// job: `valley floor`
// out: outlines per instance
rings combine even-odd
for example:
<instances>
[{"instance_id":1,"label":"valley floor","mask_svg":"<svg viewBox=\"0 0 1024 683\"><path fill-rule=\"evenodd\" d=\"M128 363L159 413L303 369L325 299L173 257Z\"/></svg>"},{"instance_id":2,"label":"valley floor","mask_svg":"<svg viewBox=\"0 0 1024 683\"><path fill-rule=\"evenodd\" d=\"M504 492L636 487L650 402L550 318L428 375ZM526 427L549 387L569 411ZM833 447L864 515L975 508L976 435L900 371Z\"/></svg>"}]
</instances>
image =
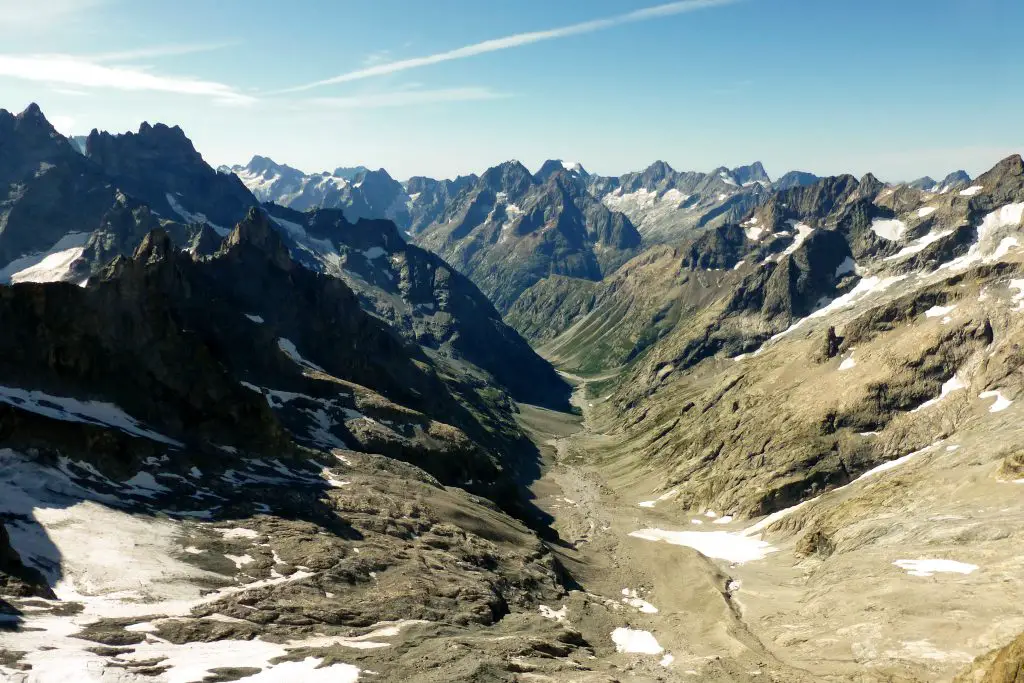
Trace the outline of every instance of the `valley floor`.
<instances>
[{"instance_id":1,"label":"valley floor","mask_svg":"<svg viewBox=\"0 0 1024 683\"><path fill-rule=\"evenodd\" d=\"M603 399L589 396L587 380L571 376L578 383L573 398L583 417L521 405L521 422L542 450L543 474L531 487L537 506L551 515L559 540L551 547L578 586L562 604L551 606L592 644L607 642L611 633L616 650L601 658L612 677L638 681L949 681L975 657L1024 628L1011 605L1019 600L1020 558L999 528L1024 521L1016 487L973 472L961 483L949 473L959 463L929 464L928 485L938 491L957 491L957 514L935 515L944 503L941 493L895 514L884 505L875 516L920 537L943 533L968 537L959 522L971 518L973 531L986 525L993 540L1002 536L1009 543L987 543L957 560L917 560L912 541L901 549L869 546L823 560L795 553L796 534L760 533L773 522L797 512L796 507L758 522L733 520L723 511L686 512L670 506L671 492L653 492L657 475L613 449L615 437L599 432L592 414ZM882 477L902 464L825 495L832 509L885 489ZM955 457L960 442L933 446L934 461ZM952 525L941 532L921 532L922 524L938 527ZM895 567L892 552L908 557ZM970 561L986 565L980 573Z\"/></svg>"}]
</instances>

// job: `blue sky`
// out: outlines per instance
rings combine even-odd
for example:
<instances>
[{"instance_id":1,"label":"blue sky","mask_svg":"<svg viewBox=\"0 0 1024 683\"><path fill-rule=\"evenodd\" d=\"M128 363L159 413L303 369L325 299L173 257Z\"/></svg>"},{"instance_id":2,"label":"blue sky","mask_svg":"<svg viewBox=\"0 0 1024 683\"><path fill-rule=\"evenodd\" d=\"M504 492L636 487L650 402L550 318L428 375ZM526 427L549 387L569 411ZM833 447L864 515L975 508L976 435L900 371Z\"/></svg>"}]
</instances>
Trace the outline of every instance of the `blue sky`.
<instances>
[{"instance_id":1,"label":"blue sky","mask_svg":"<svg viewBox=\"0 0 1024 683\"><path fill-rule=\"evenodd\" d=\"M1024 151L1024 50L1020 49L1024 4L1019 0L545 0L359 0L180 0L170 3L141 0L0 0L0 107L16 111L35 100L64 133L86 134L93 127L114 131L136 129L142 120L181 125L210 163L243 163L256 153L311 171L358 164L386 168L397 177L475 172L512 157L536 168L546 157L578 161L594 173L621 174L662 158L681 171L762 161L773 177L795 168L824 174L871 171L890 181L962 168L976 175L1010 153Z\"/></svg>"}]
</instances>

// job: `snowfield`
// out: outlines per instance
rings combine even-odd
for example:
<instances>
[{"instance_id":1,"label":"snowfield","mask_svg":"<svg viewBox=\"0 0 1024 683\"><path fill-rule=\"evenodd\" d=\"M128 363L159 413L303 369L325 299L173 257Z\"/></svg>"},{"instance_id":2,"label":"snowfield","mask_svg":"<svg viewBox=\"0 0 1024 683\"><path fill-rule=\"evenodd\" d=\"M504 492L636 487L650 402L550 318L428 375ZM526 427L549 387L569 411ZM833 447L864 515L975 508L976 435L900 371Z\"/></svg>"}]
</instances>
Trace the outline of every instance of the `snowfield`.
<instances>
[{"instance_id":1,"label":"snowfield","mask_svg":"<svg viewBox=\"0 0 1024 683\"><path fill-rule=\"evenodd\" d=\"M25 563L42 571L62 602L81 604L81 611L55 614L44 609L24 610L18 630L1 631L0 646L27 654L22 661L32 666L29 681L48 683L95 681L182 683L203 680L214 669L226 667L260 668L260 672L239 680L281 683L294 681L353 682L359 680L360 668L341 662L320 668L324 660L312 657L290 662L271 663L301 648L338 646L355 649L389 648L388 640L418 621L381 622L360 636L316 636L276 643L256 639L174 644L153 636L161 619L189 616L194 608L234 594L313 577L314 573L300 569L291 575L241 583L182 561L178 557L203 553L195 547L179 547L186 522L116 509L125 496L91 491L70 476L73 466L90 481L137 492L148 487L168 490L147 472L119 485L85 465L62 460L59 468L46 468L6 448L0 451L0 514L6 518L12 546ZM145 641L132 646L131 651L107 657L89 651L97 644L75 636L82 628L101 619L131 619L145 618L125 630L145 634ZM135 674L116 664L158 660L167 670L153 677ZM259 536L254 530L231 527L219 530L224 538L251 542ZM225 555L239 568L254 562L251 555ZM21 680L14 671L0 666L0 680ZM215 614L204 618L231 623L233 618ZM11 615L0 615L0 620L11 621Z\"/></svg>"},{"instance_id":2,"label":"snowfield","mask_svg":"<svg viewBox=\"0 0 1024 683\"><path fill-rule=\"evenodd\" d=\"M90 233L69 233L56 242L52 247L45 252L26 255L10 262L0 270L0 284L26 282L51 282L62 281L67 277L71 266L83 253L90 237Z\"/></svg>"},{"instance_id":3,"label":"snowfield","mask_svg":"<svg viewBox=\"0 0 1024 683\"><path fill-rule=\"evenodd\" d=\"M674 531L653 528L634 531L628 535L644 540L659 541L689 547L712 559L721 559L735 564L739 564L764 559L768 554L778 551L772 545L762 540L745 536L739 533L720 531L707 532L687 531Z\"/></svg>"}]
</instances>

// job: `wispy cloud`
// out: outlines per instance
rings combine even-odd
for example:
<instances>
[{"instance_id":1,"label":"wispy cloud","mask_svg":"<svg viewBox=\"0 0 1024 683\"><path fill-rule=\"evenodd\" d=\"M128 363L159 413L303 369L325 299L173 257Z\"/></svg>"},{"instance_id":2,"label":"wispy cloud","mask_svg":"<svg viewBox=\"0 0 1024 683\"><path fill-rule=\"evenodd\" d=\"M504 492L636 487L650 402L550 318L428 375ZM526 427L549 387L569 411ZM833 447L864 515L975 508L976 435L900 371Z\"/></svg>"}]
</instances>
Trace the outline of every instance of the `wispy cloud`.
<instances>
[{"instance_id":1,"label":"wispy cloud","mask_svg":"<svg viewBox=\"0 0 1024 683\"><path fill-rule=\"evenodd\" d=\"M81 90L70 88L53 87L51 89L53 93L73 97L86 97L91 96L91 93Z\"/></svg>"},{"instance_id":2,"label":"wispy cloud","mask_svg":"<svg viewBox=\"0 0 1024 683\"><path fill-rule=\"evenodd\" d=\"M323 97L306 100L311 105L341 109L365 109L389 107L397 107L435 103L500 99L510 97L510 95L479 87L454 88L425 90L407 90L339 97Z\"/></svg>"},{"instance_id":3,"label":"wispy cloud","mask_svg":"<svg viewBox=\"0 0 1024 683\"><path fill-rule=\"evenodd\" d=\"M367 67L387 62L391 59L392 51L387 49L382 49L370 53L363 58L362 64Z\"/></svg>"},{"instance_id":4,"label":"wispy cloud","mask_svg":"<svg viewBox=\"0 0 1024 683\"><path fill-rule=\"evenodd\" d=\"M136 49L90 55L87 59L92 62L103 63L125 63L143 59L150 59L185 55L225 49L239 44L236 40L230 42L171 44L146 47Z\"/></svg>"},{"instance_id":5,"label":"wispy cloud","mask_svg":"<svg viewBox=\"0 0 1024 683\"><path fill-rule=\"evenodd\" d=\"M330 78L301 85L281 91L285 93L302 91L324 86L370 78L484 54L551 40L609 29L620 25L638 22L733 4L741 0L679 0L614 16L551 29L517 34L480 42L444 52L374 65Z\"/></svg>"},{"instance_id":6,"label":"wispy cloud","mask_svg":"<svg viewBox=\"0 0 1024 683\"><path fill-rule=\"evenodd\" d=\"M0 55L0 76L49 84L53 86L69 86L85 89L109 89L125 91L150 91L209 97L222 104L250 104L257 98L242 93L231 86L222 83L189 77L162 75L132 67L103 65L82 57L67 55L54 54L50 55Z\"/></svg>"},{"instance_id":7,"label":"wispy cloud","mask_svg":"<svg viewBox=\"0 0 1024 683\"><path fill-rule=\"evenodd\" d=\"M106 2L106 0L45 0L41 1L9 0L0 0L0 29L31 30L41 30L52 29L54 25L67 21L73 16L96 8Z\"/></svg>"}]
</instances>

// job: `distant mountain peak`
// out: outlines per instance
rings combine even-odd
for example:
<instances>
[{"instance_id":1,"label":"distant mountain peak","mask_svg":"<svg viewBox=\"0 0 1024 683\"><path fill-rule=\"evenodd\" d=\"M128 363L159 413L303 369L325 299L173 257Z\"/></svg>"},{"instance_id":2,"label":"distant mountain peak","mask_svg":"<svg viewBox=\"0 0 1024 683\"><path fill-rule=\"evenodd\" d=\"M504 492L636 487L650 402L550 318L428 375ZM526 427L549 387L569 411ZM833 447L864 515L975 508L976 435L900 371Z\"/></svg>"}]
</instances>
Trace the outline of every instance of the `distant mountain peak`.
<instances>
[{"instance_id":1,"label":"distant mountain peak","mask_svg":"<svg viewBox=\"0 0 1024 683\"><path fill-rule=\"evenodd\" d=\"M933 188L937 185L936 181L930 176L924 176L908 183L908 187L923 190L929 190Z\"/></svg>"},{"instance_id":2,"label":"distant mountain peak","mask_svg":"<svg viewBox=\"0 0 1024 683\"><path fill-rule=\"evenodd\" d=\"M486 170L481 176L479 182L494 192L504 191L515 194L523 190L530 185L536 182L535 178L520 161L513 159Z\"/></svg>"},{"instance_id":3,"label":"distant mountain peak","mask_svg":"<svg viewBox=\"0 0 1024 683\"><path fill-rule=\"evenodd\" d=\"M570 172L581 174L585 174L586 172L584 168L580 162L576 161L566 161L561 159L557 161L564 169Z\"/></svg>"},{"instance_id":4,"label":"distant mountain peak","mask_svg":"<svg viewBox=\"0 0 1024 683\"><path fill-rule=\"evenodd\" d=\"M729 171L733 179L740 185L748 185L759 182L766 186L770 184L771 180L760 161L756 161L751 164L734 168Z\"/></svg>"},{"instance_id":5,"label":"distant mountain peak","mask_svg":"<svg viewBox=\"0 0 1024 683\"><path fill-rule=\"evenodd\" d=\"M64 140L64 136L57 131L45 116L39 106L35 103L30 103L22 112L13 117L16 125L19 130L26 131L34 131L33 138L44 140L59 138Z\"/></svg>"},{"instance_id":6,"label":"distant mountain peak","mask_svg":"<svg viewBox=\"0 0 1024 683\"><path fill-rule=\"evenodd\" d=\"M817 175L804 171L794 170L786 173L773 183L773 189L778 190L783 190L795 187L812 185L820 179Z\"/></svg>"},{"instance_id":7,"label":"distant mountain peak","mask_svg":"<svg viewBox=\"0 0 1024 683\"><path fill-rule=\"evenodd\" d=\"M972 180L970 176L966 171L961 169L948 174L941 183L941 187L947 187L951 188L969 184Z\"/></svg>"},{"instance_id":8,"label":"distant mountain peak","mask_svg":"<svg viewBox=\"0 0 1024 683\"><path fill-rule=\"evenodd\" d=\"M675 171L666 161L658 160L651 164L645 169L644 174L649 173L658 175L662 177L675 173Z\"/></svg>"},{"instance_id":9,"label":"distant mountain peak","mask_svg":"<svg viewBox=\"0 0 1024 683\"><path fill-rule=\"evenodd\" d=\"M259 155L254 155L250 161L243 167L236 167L245 169L252 173L260 174L273 173L280 173L290 171L298 172L298 171L284 164L278 163L271 158Z\"/></svg>"},{"instance_id":10,"label":"distant mountain peak","mask_svg":"<svg viewBox=\"0 0 1024 683\"><path fill-rule=\"evenodd\" d=\"M559 173L567 173L577 177L586 178L590 175L579 162L569 162L559 159L548 159L544 163L534 176L540 182L545 182L553 175Z\"/></svg>"},{"instance_id":11,"label":"distant mountain peak","mask_svg":"<svg viewBox=\"0 0 1024 683\"><path fill-rule=\"evenodd\" d=\"M282 270L290 270L294 265L287 247L278 232L271 224L268 215L261 209L257 207L251 207L244 219L235 226L224 241L223 248L228 251L238 247L248 245L263 253Z\"/></svg>"},{"instance_id":12,"label":"distant mountain peak","mask_svg":"<svg viewBox=\"0 0 1024 683\"><path fill-rule=\"evenodd\" d=\"M37 119L47 121L41 109L37 103L31 102L18 116L19 119Z\"/></svg>"},{"instance_id":13,"label":"distant mountain peak","mask_svg":"<svg viewBox=\"0 0 1024 683\"><path fill-rule=\"evenodd\" d=\"M355 179L358 182L362 182L368 179L371 180L383 180L387 182L394 182L393 178L383 167L376 170L366 170L357 175Z\"/></svg>"},{"instance_id":14,"label":"distant mountain peak","mask_svg":"<svg viewBox=\"0 0 1024 683\"><path fill-rule=\"evenodd\" d=\"M153 263L164 260L175 253L175 249L169 236L163 228L158 228L147 233L136 249L133 255L133 260L148 263Z\"/></svg>"},{"instance_id":15,"label":"distant mountain peak","mask_svg":"<svg viewBox=\"0 0 1024 683\"><path fill-rule=\"evenodd\" d=\"M332 175L335 177L339 177L351 181L355 179L357 175L370 171L370 169L362 165L358 165L353 167L338 167L333 170Z\"/></svg>"}]
</instances>

